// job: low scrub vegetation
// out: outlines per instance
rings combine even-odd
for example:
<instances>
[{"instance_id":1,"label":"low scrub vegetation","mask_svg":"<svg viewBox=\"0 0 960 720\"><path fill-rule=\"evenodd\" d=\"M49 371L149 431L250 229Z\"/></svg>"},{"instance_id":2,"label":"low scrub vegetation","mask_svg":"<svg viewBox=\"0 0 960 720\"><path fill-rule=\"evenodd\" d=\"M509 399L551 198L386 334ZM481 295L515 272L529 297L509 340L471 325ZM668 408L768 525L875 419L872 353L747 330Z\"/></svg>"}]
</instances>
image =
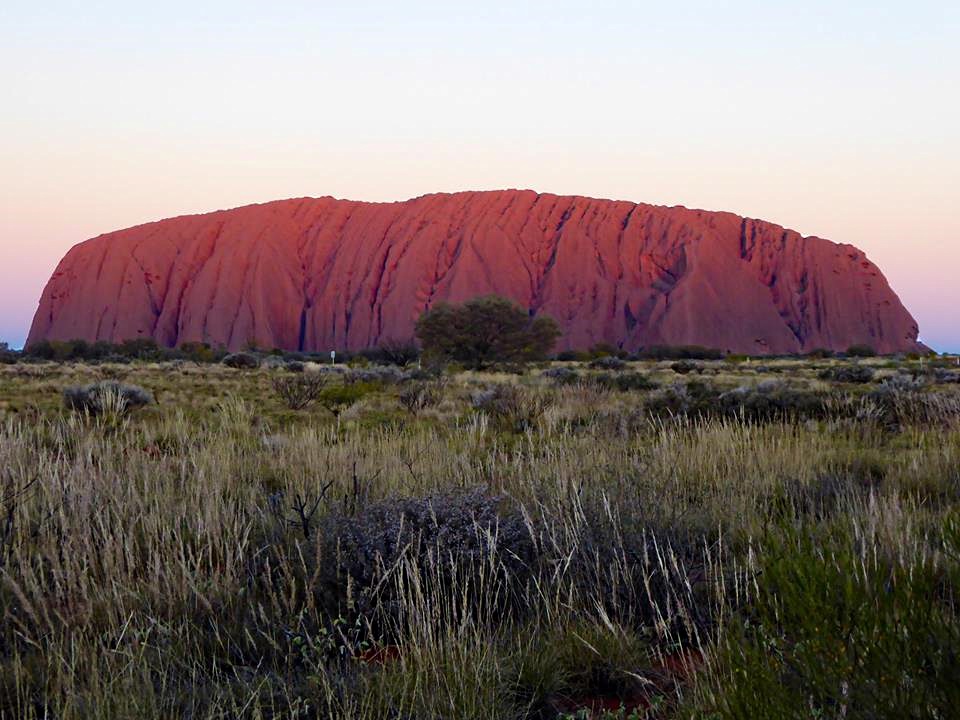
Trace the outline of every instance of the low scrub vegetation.
<instances>
[{"instance_id":1,"label":"low scrub vegetation","mask_svg":"<svg viewBox=\"0 0 960 720\"><path fill-rule=\"evenodd\" d=\"M873 381L877 371L872 367L864 365L841 365L824 369L819 375L820 379L843 383L864 384Z\"/></svg>"},{"instance_id":2,"label":"low scrub vegetation","mask_svg":"<svg viewBox=\"0 0 960 720\"><path fill-rule=\"evenodd\" d=\"M522 432L534 428L551 404L551 397L546 394L530 390L511 384L497 384L491 388L475 392L472 396L472 404L477 410L493 419L501 428L517 432Z\"/></svg>"},{"instance_id":3,"label":"low scrub vegetation","mask_svg":"<svg viewBox=\"0 0 960 720\"><path fill-rule=\"evenodd\" d=\"M152 394L139 387L109 380L81 386L68 387L63 392L65 406L71 410L93 416L108 414L122 415L131 410L151 404L153 400Z\"/></svg>"},{"instance_id":4,"label":"low scrub vegetation","mask_svg":"<svg viewBox=\"0 0 960 720\"><path fill-rule=\"evenodd\" d=\"M659 385L644 372L615 372L613 373L599 373L593 376L592 380L598 387L608 390L614 390L624 392L653 390Z\"/></svg>"},{"instance_id":5,"label":"low scrub vegetation","mask_svg":"<svg viewBox=\"0 0 960 720\"><path fill-rule=\"evenodd\" d=\"M590 362L589 366L590 368L610 371L621 371L625 369L627 364L622 358L611 355L605 355Z\"/></svg>"},{"instance_id":6,"label":"low scrub vegetation","mask_svg":"<svg viewBox=\"0 0 960 720\"><path fill-rule=\"evenodd\" d=\"M636 355L637 359L658 360L718 360L724 358L724 353L719 349L692 345L694 346L650 346L642 348Z\"/></svg>"},{"instance_id":7,"label":"low scrub vegetation","mask_svg":"<svg viewBox=\"0 0 960 720\"><path fill-rule=\"evenodd\" d=\"M40 718L531 719L950 718L960 702L960 388L948 378L955 366L926 359L767 359L761 364L703 357L531 364L509 373L491 363L484 372L450 364L422 369L373 358L342 365L253 352L259 363L239 370L219 361L149 360L0 364L0 718ZM874 371L867 382L845 380L851 366ZM687 361L696 369L677 373L674 364Z\"/></svg>"},{"instance_id":8,"label":"low scrub vegetation","mask_svg":"<svg viewBox=\"0 0 960 720\"><path fill-rule=\"evenodd\" d=\"M446 384L442 378L431 380L418 380L414 381L400 391L398 395L398 399L402 406L414 415L440 404L443 400Z\"/></svg>"},{"instance_id":9,"label":"low scrub vegetation","mask_svg":"<svg viewBox=\"0 0 960 720\"><path fill-rule=\"evenodd\" d=\"M328 381L328 376L324 374L315 372L306 373L300 368L298 374L283 375L272 378L273 389L290 410L302 410L319 399Z\"/></svg>"},{"instance_id":10,"label":"low scrub vegetation","mask_svg":"<svg viewBox=\"0 0 960 720\"><path fill-rule=\"evenodd\" d=\"M261 360L254 353L241 352L226 355L221 361L225 366L236 369L255 369L261 366Z\"/></svg>"}]
</instances>

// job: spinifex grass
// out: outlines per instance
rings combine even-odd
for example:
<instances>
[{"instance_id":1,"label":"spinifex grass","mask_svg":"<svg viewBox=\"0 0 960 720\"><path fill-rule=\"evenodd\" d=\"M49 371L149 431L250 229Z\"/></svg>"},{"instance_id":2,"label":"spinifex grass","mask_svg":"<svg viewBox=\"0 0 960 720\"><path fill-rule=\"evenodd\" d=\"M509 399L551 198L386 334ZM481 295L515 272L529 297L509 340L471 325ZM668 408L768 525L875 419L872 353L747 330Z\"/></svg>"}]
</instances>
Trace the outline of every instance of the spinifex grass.
<instances>
[{"instance_id":1,"label":"spinifex grass","mask_svg":"<svg viewBox=\"0 0 960 720\"><path fill-rule=\"evenodd\" d=\"M767 717L831 715L941 717L957 704L948 681L958 653L956 518L960 501L960 451L956 386L901 381L880 387L898 368L879 367L873 384L828 383L818 377L822 364L777 360L759 375L746 363L703 362L681 375L664 363L636 363L620 371L650 380L623 385L590 380L607 369L577 368L575 380L558 384L551 376L464 373L430 383L431 399L411 411L400 398L411 385L394 372L390 384L358 376L348 404L332 414L319 400L296 410L273 390L277 371L143 364L116 367L65 365L0 367L0 718L549 718L622 705L621 717ZM100 417L64 409L61 390L110 378L141 387L158 399L155 405ZM488 410L473 397L508 382L510 404ZM682 402L662 412L668 388ZM708 403L726 393L720 411ZM347 387L339 376L323 384Z\"/></svg>"}]
</instances>

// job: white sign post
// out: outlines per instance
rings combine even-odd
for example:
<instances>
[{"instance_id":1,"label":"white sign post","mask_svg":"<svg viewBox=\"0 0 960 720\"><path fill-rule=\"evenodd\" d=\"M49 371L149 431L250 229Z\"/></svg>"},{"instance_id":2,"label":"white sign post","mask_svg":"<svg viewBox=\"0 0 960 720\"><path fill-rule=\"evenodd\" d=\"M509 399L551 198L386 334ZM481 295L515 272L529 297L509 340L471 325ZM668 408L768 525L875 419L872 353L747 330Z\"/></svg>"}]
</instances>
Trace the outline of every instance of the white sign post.
<instances>
[{"instance_id":1,"label":"white sign post","mask_svg":"<svg viewBox=\"0 0 960 720\"><path fill-rule=\"evenodd\" d=\"M336 358L336 352L335 350L331 350L330 354L331 360L331 364L335 364Z\"/></svg>"}]
</instances>

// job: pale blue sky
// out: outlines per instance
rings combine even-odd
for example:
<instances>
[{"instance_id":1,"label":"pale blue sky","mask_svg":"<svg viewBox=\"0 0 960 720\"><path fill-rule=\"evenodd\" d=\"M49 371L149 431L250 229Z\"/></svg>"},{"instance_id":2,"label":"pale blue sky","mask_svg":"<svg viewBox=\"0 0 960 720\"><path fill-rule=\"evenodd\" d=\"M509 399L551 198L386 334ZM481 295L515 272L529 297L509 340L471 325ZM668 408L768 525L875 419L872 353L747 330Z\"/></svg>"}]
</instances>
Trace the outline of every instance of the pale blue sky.
<instances>
[{"instance_id":1,"label":"pale blue sky","mask_svg":"<svg viewBox=\"0 0 960 720\"><path fill-rule=\"evenodd\" d=\"M0 19L0 338L22 341L43 284L67 247L92 235L162 217L293 196L329 194L357 199L399 199L435 191L514 187L729 210L862 247L877 261L921 325L922 337L939 349L960 350L960 326L951 315L960 304L960 284L954 280L960 261L960 8L954 3L567 2L485 3L288 2L42 3L4 0Z\"/></svg>"}]
</instances>

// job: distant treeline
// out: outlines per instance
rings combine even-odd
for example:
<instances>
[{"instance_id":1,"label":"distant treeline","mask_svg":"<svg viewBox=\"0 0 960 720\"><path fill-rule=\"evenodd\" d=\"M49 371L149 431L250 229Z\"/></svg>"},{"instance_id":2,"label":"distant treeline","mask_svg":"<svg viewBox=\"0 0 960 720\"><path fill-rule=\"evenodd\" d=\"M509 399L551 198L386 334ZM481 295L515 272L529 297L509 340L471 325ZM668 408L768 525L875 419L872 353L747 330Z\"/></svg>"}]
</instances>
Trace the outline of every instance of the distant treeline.
<instances>
[{"instance_id":1,"label":"distant treeline","mask_svg":"<svg viewBox=\"0 0 960 720\"><path fill-rule=\"evenodd\" d=\"M561 332L556 321L545 315L534 315L507 298L490 295L473 298L459 305L440 303L421 315L415 326L415 337L383 341L378 347L346 353L335 348L337 361L346 362L359 359L381 365L404 365L422 359L431 364L456 364L479 369L503 363L516 364L551 360L587 362L607 357L629 360L711 360L746 361L748 356L699 345L649 345L632 353L609 344L597 344L585 350L552 353ZM232 354L225 348L198 342L187 342L173 348L161 346L152 339L138 338L117 344L104 341L42 341L31 345L21 354L0 343L0 362L11 363L21 359L69 362L111 362L184 360L202 363L217 363L244 353ZM244 354L280 357L288 361L331 362L330 352L293 352L281 349L262 349L251 341ZM872 357L878 353L868 345L852 345L843 354L820 348L809 353L806 357ZM257 362L249 357L246 366L258 366Z\"/></svg>"},{"instance_id":2,"label":"distant treeline","mask_svg":"<svg viewBox=\"0 0 960 720\"><path fill-rule=\"evenodd\" d=\"M0 363L7 364L23 361L90 362L99 363L140 361L157 362L181 360L203 363L219 363L231 353L225 348L211 346L205 343L191 342L172 348L162 346L150 339L133 339L118 343L100 341L92 343L84 340L58 341L43 341L32 345L21 352L10 349L6 344L0 343ZM626 360L712 360L745 361L750 356L728 353L716 348L694 345L673 346L667 345L651 345L632 353L608 344L598 344L584 350L567 350L552 355L549 359L564 362L586 362L604 357L616 357ZM373 348L353 352L337 351L337 362L351 362L360 358L374 364L402 366L418 360L422 352L413 339L405 341L388 342ZM317 353L257 348L251 345L246 351L263 356L277 356L289 360L330 362L330 352ZM815 358L846 357L871 357L877 355L870 347L854 346L841 353L823 349L806 353L803 357Z\"/></svg>"},{"instance_id":3,"label":"distant treeline","mask_svg":"<svg viewBox=\"0 0 960 720\"><path fill-rule=\"evenodd\" d=\"M225 347L214 347L206 343L188 342L173 348L162 346L151 339L133 339L118 343L99 341L93 343L83 340L59 341L42 341L29 346L21 353L6 351L13 358L67 362L127 362L135 360L154 362L181 360L203 363L219 363L231 353ZM404 365L417 359L421 352L412 341L385 343L378 347L356 352L337 352L336 360L346 362L361 356L372 363ZM259 348L251 344L245 352L266 356L272 355L290 360L330 362L330 352L323 353L290 351L277 348L269 349Z\"/></svg>"},{"instance_id":4,"label":"distant treeline","mask_svg":"<svg viewBox=\"0 0 960 720\"><path fill-rule=\"evenodd\" d=\"M376 347L351 353L332 348L325 352L292 352L287 350L258 348L256 342L250 342L245 353L231 353L225 348L198 342L186 342L174 348L163 347L151 339L131 339L118 344L102 341L42 341L31 345L21 354L0 343L0 362L10 363L24 360L107 362L184 360L205 363L217 363L239 355L276 356L288 361L331 362L330 351L336 351L336 359L343 362L361 359L370 363L402 366L421 359L430 364L452 364L479 369L500 364L522 364L549 360L585 362L611 357L627 360L711 360L746 361L748 356L701 345L649 345L631 353L619 347L602 343L583 350L552 351L562 332L557 322L547 315L534 313L509 299L494 294L470 299L461 304L440 303L423 313L415 324L415 337L385 341ZM846 357L872 357L878 353L868 345L852 345L844 354L821 348L806 354L811 358ZM247 358L246 366L258 366L254 358Z\"/></svg>"}]
</instances>

